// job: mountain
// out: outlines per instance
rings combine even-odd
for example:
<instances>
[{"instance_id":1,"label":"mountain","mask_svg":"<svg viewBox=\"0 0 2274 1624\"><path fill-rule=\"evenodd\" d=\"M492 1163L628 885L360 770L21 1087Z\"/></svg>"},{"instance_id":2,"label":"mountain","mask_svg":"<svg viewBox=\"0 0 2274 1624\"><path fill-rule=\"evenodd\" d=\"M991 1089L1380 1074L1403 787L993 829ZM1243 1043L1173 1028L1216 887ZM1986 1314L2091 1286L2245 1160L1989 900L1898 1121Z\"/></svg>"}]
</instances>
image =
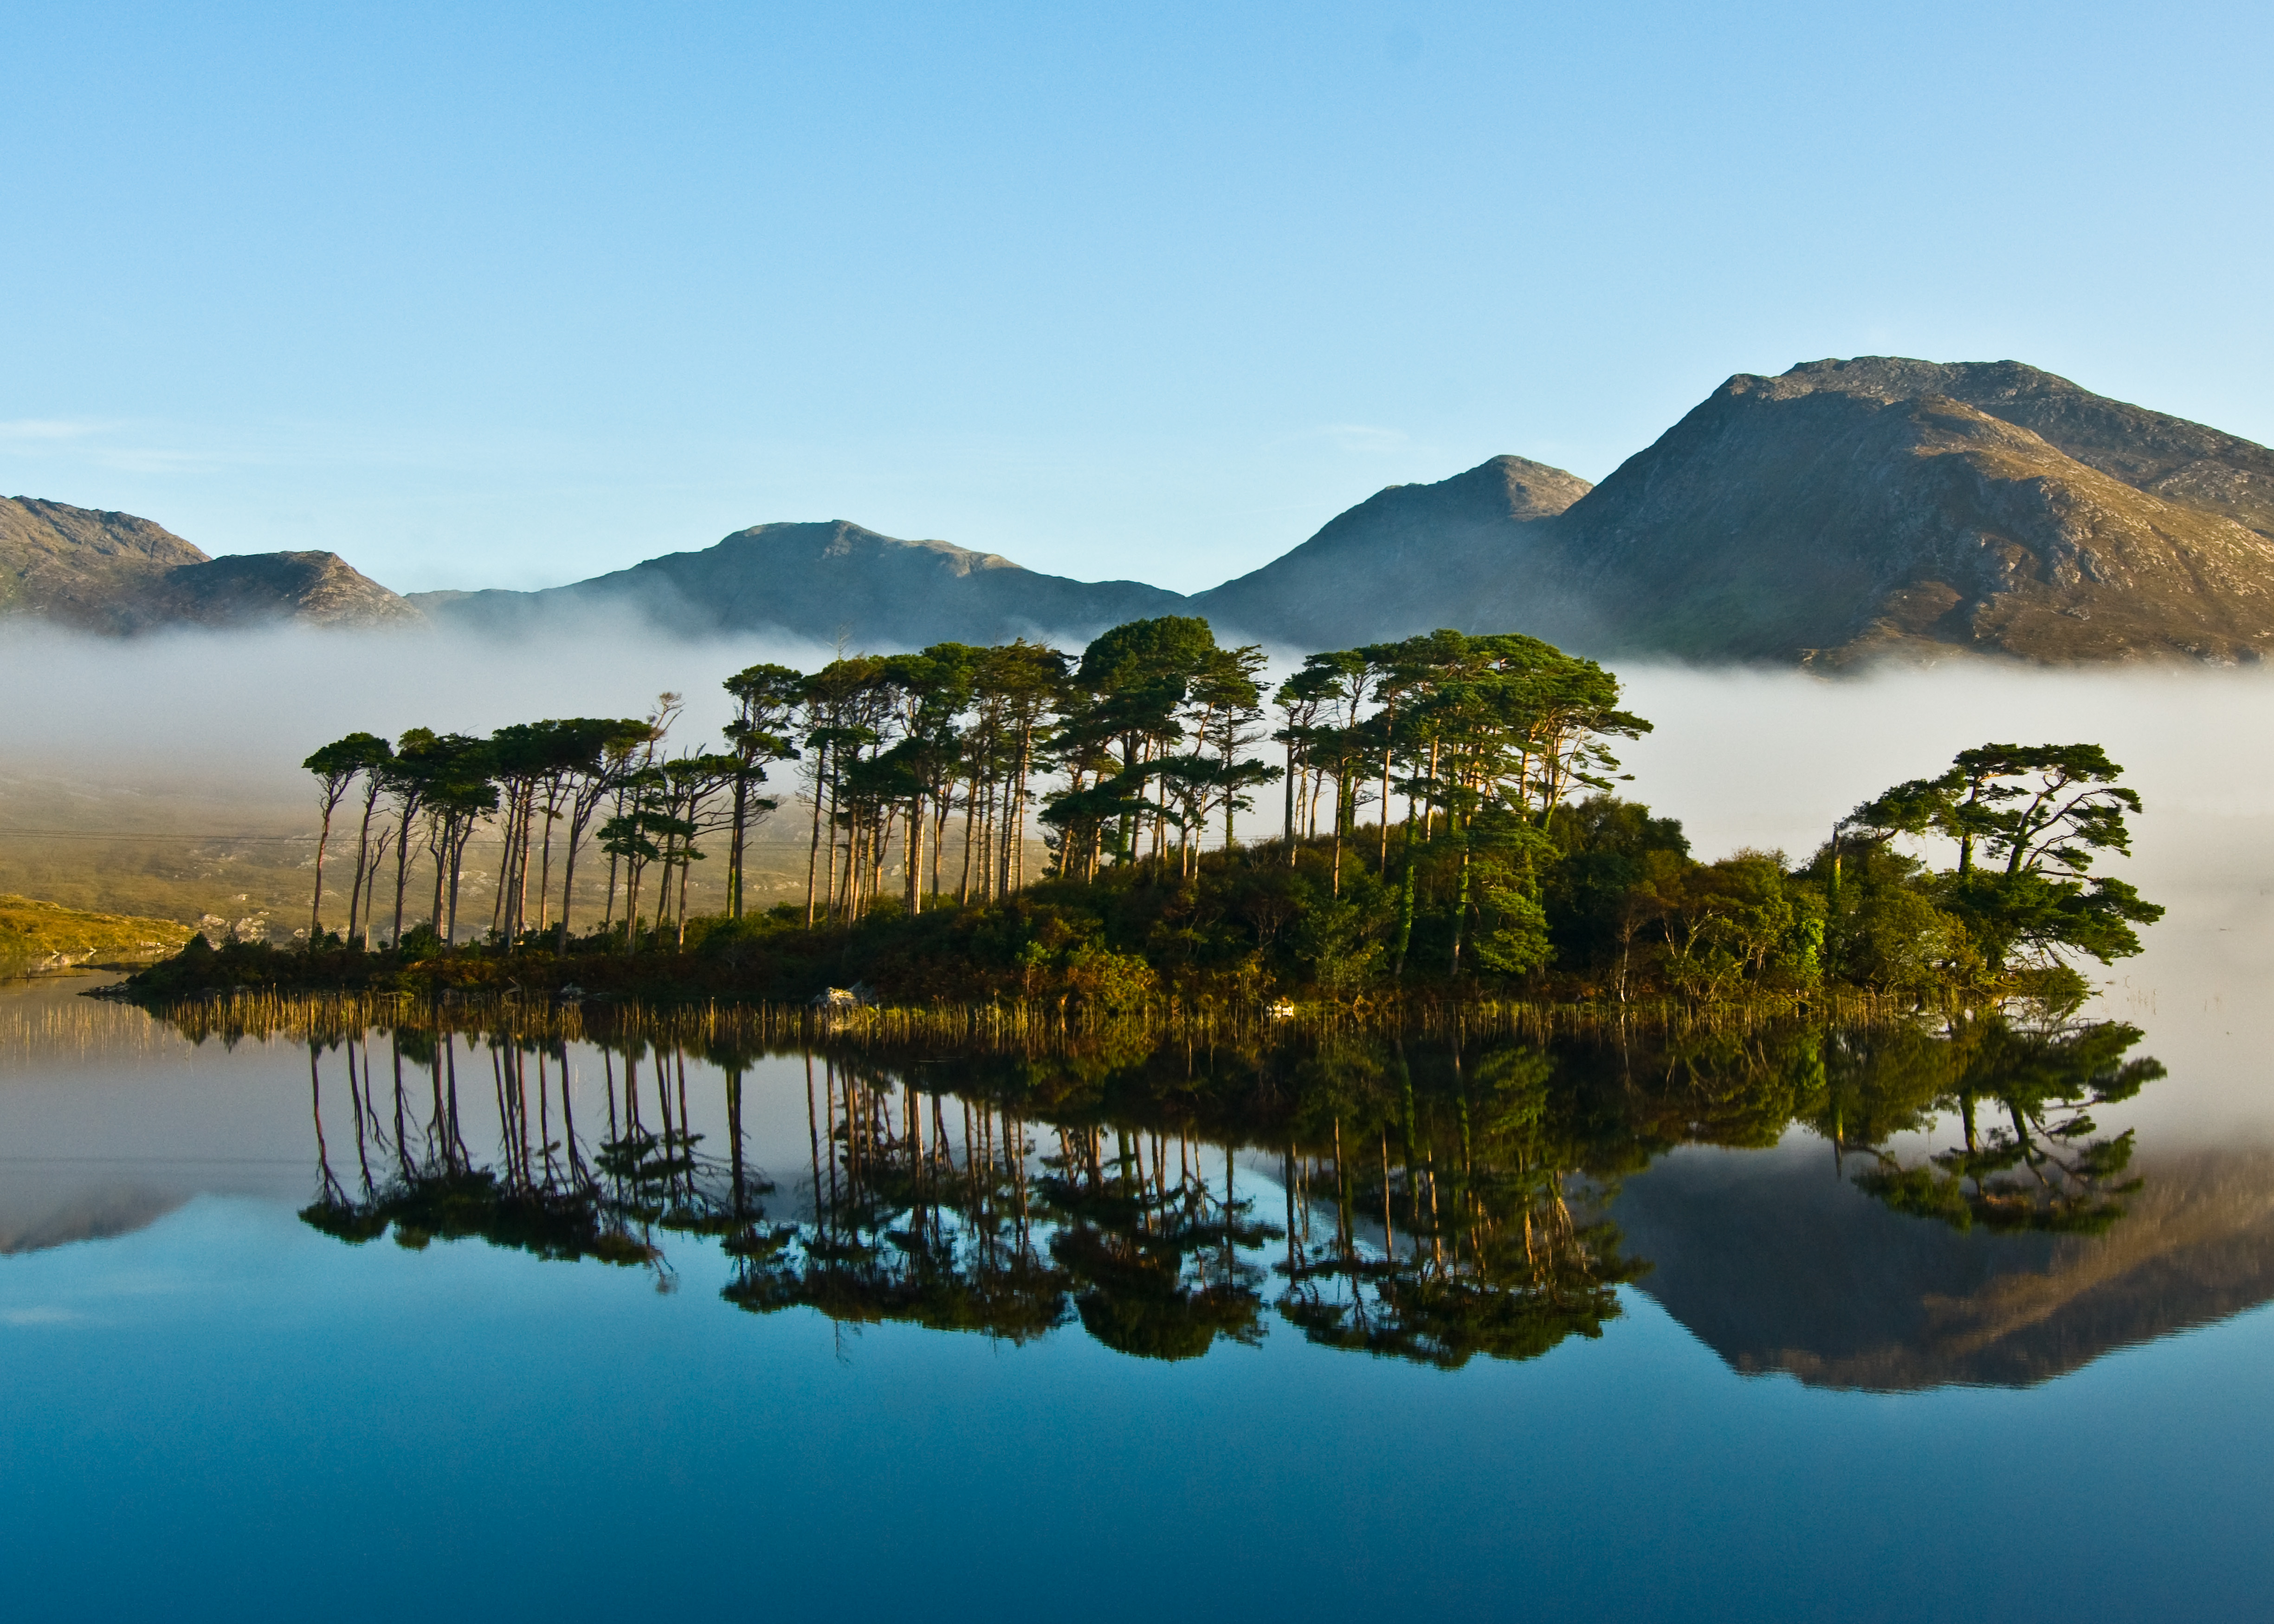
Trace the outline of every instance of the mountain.
<instances>
[{"instance_id":1,"label":"mountain","mask_svg":"<svg viewBox=\"0 0 2274 1624\"><path fill-rule=\"evenodd\" d=\"M1539 522L1563 513L1590 492L1588 482L1557 468L1505 455L1442 482L1390 486L1333 519L1313 538L1260 569L1193 597L1196 611L1252 635L1312 649L1354 644L1389 635L1465 624L1466 605L1521 573L1546 532Z\"/></svg>"},{"instance_id":2,"label":"mountain","mask_svg":"<svg viewBox=\"0 0 2274 1624\"><path fill-rule=\"evenodd\" d=\"M1805 363L1776 381L1797 391L1830 386L1893 400L1944 395L2037 434L2069 457L2142 491L2223 514L2264 536L2274 537L2274 451L2217 430L2097 395L2064 379L2015 362L1944 365L1892 357Z\"/></svg>"},{"instance_id":3,"label":"mountain","mask_svg":"<svg viewBox=\"0 0 2274 1624\"><path fill-rule=\"evenodd\" d=\"M1076 582L937 540L899 540L843 521L757 524L711 545L546 591L432 592L399 599L326 553L213 560L148 521L26 500L0 504L0 608L113 632L175 623L226 625L285 617L344 625L435 622L491 632L595 618L703 637L760 630L875 650L1030 635L1076 643L1119 620L1166 613L1204 613L1226 632L1307 651L1434 630L1522 630L1596 657L1839 665L1965 652L2047 664L2170 658L2255 663L2274 644L2274 452L2223 432L2101 396L2020 362L1941 364L1890 357L1810 362L1775 377L1737 374L1600 485L1520 456L1499 456L1449 479L1379 491L1274 562L1191 598L1133 581Z\"/></svg>"},{"instance_id":4,"label":"mountain","mask_svg":"<svg viewBox=\"0 0 2274 1624\"><path fill-rule=\"evenodd\" d=\"M1598 486L1540 462L1502 455L1442 482L1387 487L1268 566L1189 598L1129 582L1074 583L938 542L901 542L847 523L758 525L717 545L548 592L418 598L438 620L501 627L561 607L631 614L695 634L764 628L872 648L1040 634L1073 642L1121 618L1201 613L1228 633L1308 650L1389 639L1432 629L1522 630L1596 656L1844 665L1883 657L1935 658L1961 650L2046 664L2178 658L2221 662L2256 660L2274 640L2274 451L2210 428L2105 398L2019 362L1946 365L1894 357L1808 363L1774 378L1738 374Z\"/></svg>"},{"instance_id":5,"label":"mountain","mask_svg":"<svg viewBox=\"0 0 2274 1624\"><path fill-rule=\"evenodd\" d=\"M146 518L20 497L0 500L0 615L43 619L85 630L123 635L185 625L236 628L290 620L321 625L373 626L418 624L423 618L408 603L328 552L298 552L213 557Z\"/></svg>"},{"instance_id":6,"label":"mountain","mask_svg":"<svg viewBox=\"0 0 2274 1624\"><path fill-rule=\"evenodd\" d=\"M531 628L561 617L642 620L691 636L774 630L828 645L841 636L858 648L916 647L939 641L997 642L1021 635L1081 638L1125 620L1186 610L1183 596L1134 582L1083 583L1031 571L997 555L969 551L941 541L899 539L843 521L765 523L738 531L703 551L669 554L571 585L542 590L413 594L410 600L440 623L497 630Z\"/></svg>"},{"instance_id":7,"label":"mountain","mask_svg":"<svg viewBox=\"0 0 2274 1624\"><path fill-rule=\"evenodd\" d=\"M1739 374L1547 525L1540 545L1465 609L1471 617L1504 622L1594 653L1841 665L1891 653L1915 656L1959 649L2051 664L2176 656L2224 662L2257 659L2274 635L2274 452L2202 426L2105 399L2016 362L1950 366L1869 357L1805 365L1773 379Z\"/></svg>"}]
</instances>

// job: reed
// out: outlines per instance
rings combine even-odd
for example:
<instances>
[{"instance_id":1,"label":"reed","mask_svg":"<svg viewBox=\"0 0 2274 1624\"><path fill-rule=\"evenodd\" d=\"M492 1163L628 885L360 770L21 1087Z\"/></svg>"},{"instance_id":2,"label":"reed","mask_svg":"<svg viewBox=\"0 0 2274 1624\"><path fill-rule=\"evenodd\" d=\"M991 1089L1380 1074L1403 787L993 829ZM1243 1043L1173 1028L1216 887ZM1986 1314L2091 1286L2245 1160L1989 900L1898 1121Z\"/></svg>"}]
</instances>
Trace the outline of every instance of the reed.
<instances>
[{"instance_id":1,"label":"reed","mask_svg":"<svg viewBox=\"0 0 2274 1624\"><path fill-rule=\"evenodd\" d=\"M594 1041L775 1051L820 1049L1067 1055L1107 1042L1244 1047L1370 1035L1446 1040L1514 1038L1536 1041L1608 1032L1744 1034L1803 1019L1868 1026L1906 1018L1913 1003L1857 993L1700 1005L1675 1000L1616 1004L1491 1002L1377 1007L1317 1004L1278 1018L1252 1004L1156 1004L1113 1012L1054 1001L876 1006L827 1011L802 1004L730 1002L577 1004L478 989L427 999L410 995L248 989L149 1004L150 1013L192 1041L282 1039L330 1045L374 1029L472 1035L532 1044ZM56 1019L56 1033L106 1030L102 1016Z\"/></svg>"},{"instance_id":2,"label":"reed","mask_svg":"<svg viewBox=\"0 0 2274 1624\"><path fill-rule=\"evenodd\" d=\"M113 1058L141 1058L184 1049L185 1035L171 1023L132 1006L68 996L43 996L35 983L32 996L14 996L0 1000L0 1064L17 1065Z\"/></svg>"}]
</instances>

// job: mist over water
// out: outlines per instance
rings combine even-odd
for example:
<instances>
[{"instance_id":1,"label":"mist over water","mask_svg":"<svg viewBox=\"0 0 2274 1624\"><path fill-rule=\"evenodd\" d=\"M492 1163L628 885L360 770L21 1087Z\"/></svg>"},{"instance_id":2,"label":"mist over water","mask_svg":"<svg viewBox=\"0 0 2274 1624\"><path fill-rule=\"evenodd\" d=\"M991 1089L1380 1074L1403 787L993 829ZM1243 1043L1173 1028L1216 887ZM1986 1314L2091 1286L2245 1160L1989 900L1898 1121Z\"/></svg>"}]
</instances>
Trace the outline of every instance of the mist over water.
<instances>
[{"instance_id":1,"label":"mist over water","mask_svg":"<svg viewBox=\"0 0 2274 1624\"><path fill-rule=\"evenodd\" d=\"M2067 673L1969 663L1832 680L1791 672L1622 665L1629 705L1655 729L1618 750L1630 780L1620 791L1682 820L1698 856L1710 859L1743 847L1782 848L1796 859L1824 840L1839 816L1892 782L1939 771L1957 750L1979 743L2090 741L2105 746L2148 803L2127 875L2144 886L2196 887L2236 906L2274 867L2248 856L2274 833L2274 759L2252 745L2274 729L2274 675L2149 668ZM306 799L299 761L319 744L356 729L395 737L413 726L475 733L545 717L642 715L666 689L685 698L674 743L713 743L729 711L722 679L758 660L816 669L834 650L800 640L753 636L692 643L603 620L523 637L286 629L252 634L185 634L126 641L16 628L0 649L0 683L18 702L0 709L0 778L69 778L139 791L218 792L261 804ZM1242 834L1276 831L1276 793L1265 789Z\"/></svg>"},{"instance_id":2,"label":"mist over water","mask_svg":"<svg viewBox=\"0 0 2274 1624\"><path fill-rule=\"evenodd\" d=\"M223 791L268 805L305 798L299 762L320 743L359 729L395 738L413 726L479 734L505 725L553 716L643 716L663 690L682 693L688 704L674 738L714 741L730 708L719 683L737 669L770 659L810 670L832 657L830 650L786 639L738 638L692 643L599 620L556 623L537 638L488 638L440 632L355 632L291 628L256 633L186 633L128 641L13 628L0 647L0 686L19 700L0 714L0 777L56 778L139 790Z\"/></svg>"},{"instance_id":3,"label":"mist over water","mask_svg":"<svg viewBox=\"0 0 2274 1624\"><path fill-rule=\"evenodd\" d=\"M1632 709L1653 721L1656 731L1620 752L1635 781L1625 791L1683 821L1698 854L1710 860L1743 846L1783 849L1796 861L1825 841L1835 819L1881 788L1944 768L1956 751L1980 743L2097 742L2143 798L2144 814L2132 820L2135 854L2100 865L2170 911L2142 933L2145 952L2112 966L2081 966L2101 990L2090 1013L2137 1023L2172 1073L2122 1113L2163 1147L2268 1134L2269 1101L2263 1056L2274 1043L2274 764L2258 744L2274 730L2274 678L2251 672L2150 668L2067 673L1956 664L1832 680L1788 673L1713 672L1644 665L1623 670Z\"/></svg>"},{"instance_id":4,"label":"mist over water","mask_svg":"<svg viewBox=\"0 0 2274 1624\"><path fill-rule=\"evenodd\" d=\"M786 636L681 641L643 628L599 620L561 624L536 637L485 637L443 632L356 633L300 628L116 640L15 627L0 648L0 682L17 703L0 709L0 774L69 776L136 788L224 785L260 800L303 793L299 760L322 741L358 729L395 736L412 726L476 733L540 717L642 714L666 688L687 701L674 740L712 741L729 713L722 679L757 660L815 669L835 651ZM2263 820L2274 802L2274 763L2246 743L2274 725L2274 676L2149 668L2077 673L1955 663L1951 665L1830 680L1792 672L1621 665L1630 705L1656 729L1618 752L1633 780L1622 790L1683 821L1700 856L1781 846L1796 856L1822 841L1839 816L1891 782L1939 770L1956 750L1985 741L2092 741L2105 744L2149 802L2138 860L2151 872L2180 817L2226 823ZM1268 791L1246 828L1271 830L1276 809ZM1275 658L1274 678L1296 662Z\"/></svg>"},{"instance_id":5,"label":"mist over water","mask_svg":"<svg viewBox=\"0 0 2274 1624\"><path fill-rule=\"evenodd\" d=\"M572 1095L589 1153L630 1109L633 1047L488 1042L471 1026L428 1064L379 1031L344 1051L285 1039L208 1043L57 982L14 987L0 1003L0 1135L19 1148L0 1183L0 1333L23 1341L4 1423L20 1472L17 1542L100 1574L119 1483L144 1485L151 1593L231 1592L244 1526L275 1528L314 1595L373 1547L453 1553L452 1529L488 1529L503 1595L573 1575L572 1612L628 1570L559 1515L557 1486L591 1470L664 1515L665 1571L681 1576L749 1535L747 1485L791 1474L802 1485L757 1555L775 1589L843 1600L842 1529L883 1515L945 1533L908 1591L933 1598L942 1563L990 1538L1028 1568L1095 1534L1094 1512L938 1524L982 1481L1027 1506L1056 1507L1069 1436L1115 1502L1151 1494L1179 1549L1214 1551L1333 1533L1273 1594L1321 1574L1334 1606L1473 1608L1473 1588L1438 1605L1397 1562L1350 1578L1346 1549L1432 1549L1474 1525L1476 1545L1428 1564L1540 1602L1653 1618L1708 1576L1741 1617L1916 1616L1917 1593L1857 1589L1851 1565L1790 1562L1792 1549L1850 1550L1859 1526L1902 1552L1935 1549L1946 1594L2029 1617L2086 1582L2128 1616L2228 1616L2264 1579L2248 1506L2264 1500L2267 1212L2274 1114L2263 1076L2274 975L2274 771L2252 747L2274 712L2274 681L2235 673L2034 673L1968 666L1828 680L1791 673L1629 669L1630 703L1656 731L1623 748L1629 794L1683 822L1700 857L1775 846L1800 861L1858 801L1984 741L2099 741L2147 801L2123 874L2170 909L2140 958L2102 971L2093 1016L2134 1021L2170 1074L2098 1117L2101 1134L2138 1130L2133 1210L2104 1237L1968 1234L1873 1203L1814 1126L1792 1124L1769 1150L1683 1142L1630 1176L1613 1211L1622 1257L1650 1264L1600 1332L1449 1372L1314 1344L1277 1308L1276 1244L1242 1252L1265 1335L1174 1365L1129 1355L1102 1309L1021 1344L922 1328L911 1310L762 1312L765 1277L709 1234L663 1233L667 1268L538 1261L513 1228L351 1245L300 1219L320 1166L360 1198L391 1178L384 1137L449 1097L491 1173L533 1141L550 1179ZM209 813L234 805L304 830L312 819L302 756L348 730L488 729L550 715L639 713L666 687L688 696L677 744L716 739L725 674L760 658L813 668L830 652L779 643L674 643L597 628L568 643L294 633L124 643L34 637L0 650L16 705L0 711L0 826L38 774ZM645 1099L715 1159L734 1144L765 1178L766 1234L821 1221L814 1070L826 1131L854 1074L843 1057L766 1055L734 1072L661 1043L637 1061ZM1291 1201L1269 1146L1209 1147L1193 1164L1323 1246L1335 1229L1342 1122L1335 1152ZM2014 1547L2052 1550L2101 1514L2112 1458L2149 1510L2113 1524L2056 1591L1999 1591ZM1550 1578L1610 1526L1607 1571L1635 1575L1633 1596ZM1430 1461L1427 1492L1350 1494L1389 1462ZM971 1107L951 1092L931 1131L968 1175ZM1388 1194L1352 1207L1358 1245L1389 1250ZM1956 1141L1949 1119L1888 1143L1913 1165ZM1193 1470L1192 1439L1223 1440L1234 1491ZM900 1110L947 1072L878 1073ZM2029 1494L1977 1468L1983 1458L2032 1461ZM1151 1143L1156 1177L1186 1166L1176 1133ZM222 1505L230 1526L210 1530L163 1507ZM1402 1234L1420 1258L1409 1152ZM1321 1403L1389 1430L1316 1425ZM912 1259L900 1219L871 1257ZM1045 1110L1032 1129L1039 1154L1065 1147ZM1269 789L1248 830L1275 832L1278 800ZM420 1483L373 1509L369 1483ZM1377 1140L1385 1192L1395 1130Z\"/></svg>"},{"instance_id":6,"label":"mist over water","mask_svg":"<svg viewBox=\"0 0 2274 1624\"><path fill-rule=\"evenodd\" d=\"M1849 808L1894 782L1937 771L1956 751L1984 741L2102 743L2146 801L2132 858L2107 865L2171 912L2145 933L2146 954L2107 969L2086 966L2102 989L2096 1013L2141 1022L2173 1076L2134 1108L2189 1133L2214 1136L2259 1109L2256 1059L2274 1033L2274 760L2255 744L2274 731L2274 677L2249 672L2154 668L2053 673L1967 662L1834 680L1792 672L1623 666L1630 707L1655 728L1618 752L1631 779L1621 791L1681 820L1701 858L1754 846L1803 858ZM125 642L19 629L0 650L0 680L19 702L0 710L0 818L67 786L92 820L177 798L196 798L201 817L231 812L296 828L312 819L301 759L320 743L358 728L394 736L414 726L480 733L510 722L569 715L639 715L666 688L686 696L674 743L712 743L728 711L720 680L759 659L816 669L833 650L780 637L690 642L599 620L510 639L441 633L358 634L293 628L258 634L189 634ZM1267 787L1242 835L1276 833L1279 794Z\"/></svg>"},{"instance_id":7,"label":"mist over water","mask_svg":"<svg viewBox=\"0 0 2274 1624\"><path fill-rule=\"evenodd\" d=\"M1700 855L1715 858L1740 846L1785 846L1796 855L1823 841L1837 817L1894 781L1938 771L1957 750L1991 741L2022 743L2085 741L2104 744L2148 802L2149 816L2139 823L2140 861L2150 861L2170 815L2256 820L2274 808L2274 763L2248 745L2274 724L2274 677L2254 673L2145 667L2083 672L2053 672L1984 664L1960 664L1829 680L1796 673L1623 665L1630 707L1655 724L1655 732L1620 752L1636 780L1629 791L1682 817Z\"/></svg>"}]
</instances>

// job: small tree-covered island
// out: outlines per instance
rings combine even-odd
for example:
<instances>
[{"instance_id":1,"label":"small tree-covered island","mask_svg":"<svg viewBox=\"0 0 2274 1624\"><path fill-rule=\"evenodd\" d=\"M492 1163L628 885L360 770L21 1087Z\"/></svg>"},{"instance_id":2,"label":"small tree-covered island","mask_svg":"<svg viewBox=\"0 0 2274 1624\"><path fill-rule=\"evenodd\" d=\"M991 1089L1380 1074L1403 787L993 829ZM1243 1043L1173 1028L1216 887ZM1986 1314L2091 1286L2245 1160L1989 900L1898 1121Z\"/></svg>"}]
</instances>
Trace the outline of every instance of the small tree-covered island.
<instances>
[{"instance_id":1,"label":"small tree-covered island","mask_svg":"<svg viewBox=\"0 0 2274 1624\"><path fill-rule=\"evenodd\" d=\"M1114 627L1077 655L1026 641L838 658L814 673L757 664L725 680L734 712L718 741L684 742L673 694L640 718L563 718L463 733L351 734L310 755L322 816L307 932L290 947L196 939L124 989L148 1000L230 989L431 992L493 990L586 999L1005 1003L1109 1014L1154 1006L1433 1005L1457 1002L1797 1007L1845 996L1956 1007L2023 995L2072 1005L2087 989L2077 964L2127 957L2162 909L2095 865L2127 847L2139 799L2098 746L1984 744L1856 808L1804 859L1751 849L1708 862L1693 857L1679 821L1622 795L1617 747L1652 727L1624 708L1615 674L1530 636L1449 632L1311 656L1272 691L1261 648L1224 646L1203 619L1166 616ZM724 898L697 908L689 891L702 865L718 865ZM761 834L775 868L760 888Z\"/></svg>"}]
</instances>

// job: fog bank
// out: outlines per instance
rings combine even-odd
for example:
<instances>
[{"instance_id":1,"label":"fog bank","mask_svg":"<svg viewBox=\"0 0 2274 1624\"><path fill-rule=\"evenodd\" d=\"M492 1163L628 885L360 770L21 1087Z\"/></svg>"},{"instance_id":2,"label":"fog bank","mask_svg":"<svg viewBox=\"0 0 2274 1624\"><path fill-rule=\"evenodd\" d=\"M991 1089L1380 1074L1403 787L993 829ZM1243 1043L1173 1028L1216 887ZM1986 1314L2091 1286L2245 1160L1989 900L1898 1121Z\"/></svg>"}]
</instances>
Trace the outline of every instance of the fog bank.
<instances>
[{"instance_id":1,"label":"fog bank","mask_svg":"<svg viewBox=\"0 0 2274 1624\"><path fill-rule=\"evenodd\" d=\"M1969 664L1826 680L1793 673L1713 672L1646 666L1623 671L1632 707L1656 728L1620 752L1635 781L1623 791L1683 821L1698 856L1713 859L1742 846L1783 847L1796 861L1816 847L1843 813L1890 784L1939 771L1959 749L1990 741L2101 743L2145 802L2133 825L2135 854L2103 864L2170 911L2142 934L2146 952L2112 966L2081 966L2103 989L2094 1012L2144 1027L2142 1050L2165 1061L2172 1075L2109 1121L2152 1126L2161 1145L2217 1142L2230 1132L2263 1136L2265 1054L2274 1049L2274 762L2261 745L2274 731L2274 674L2163 667L2059 673Z\"/></svg>"},{"instance_id":2,"label":"fog bank","mask_svg":"<svg viewBox=\"0 0 2274 1624\"><path fill-rule=\"evenodd\" d=\"M2274 761L2256 745L2274 730L2274 677L2243 672L2136 668L2085 673L2035 671L1970 663L1830 680L1794 673L1636 666L1623 670L1630 705L1655 731L1622 748L1628 794L1682 820L1699 856L1711 859L1743 846L1781 847L1797 861L1821 841L1841 814L1893 782L1932 773L1971 744L2091 741L2105 745L2145 801L2134 859L2110 864L2172 913L2145 934L2147 954L2103 973L2105 1011L2140 1020L2176 1078L2151 1093L2165 1101L2194 1097L2188 1076L2229 1087L2259 1087L2257 1055L2274 1040ZM0 648L0 679L14 703L0 709L0 823L66 810L93 822L196 802L195 815L301 828L312 823L308 783L297 763L321 742L358 728L394 736L416 725L480 734L510 722L566 715L640 715L666 688L687 697L675 741L712 743L728 711L721 679L757 659L814 669L833 651L777 638L692 643L599 623L530 640L303 630L113 641L11 626ZM1243 828L1261 837L1276 832L1278 792L1269 787Z\"/></svg>"},{"instance_id":3,"label":"fog bank","mask_svg":"<svg viewBox=\"0 0 2274 1624\"><path fill-rule=\"evenodd\" d=\"M832 658L832 651L786 639L735 638L696 643L598 621L534 639L494 639L427 632L353 632L290 628L246 634L184 633L128 641L9 626L0 642L0 687L16 701L0 710L0 777L62 778L97 785L289 801L305 790L299 762L323 742L358 729L394 738L415 726L481 735L509 723L568 716L643 716L665 689L683 694L688 707L673 736L712 743L730 712L722 679L757 661L772 660L810 669Z\"/></svg>"}]
</instances>

